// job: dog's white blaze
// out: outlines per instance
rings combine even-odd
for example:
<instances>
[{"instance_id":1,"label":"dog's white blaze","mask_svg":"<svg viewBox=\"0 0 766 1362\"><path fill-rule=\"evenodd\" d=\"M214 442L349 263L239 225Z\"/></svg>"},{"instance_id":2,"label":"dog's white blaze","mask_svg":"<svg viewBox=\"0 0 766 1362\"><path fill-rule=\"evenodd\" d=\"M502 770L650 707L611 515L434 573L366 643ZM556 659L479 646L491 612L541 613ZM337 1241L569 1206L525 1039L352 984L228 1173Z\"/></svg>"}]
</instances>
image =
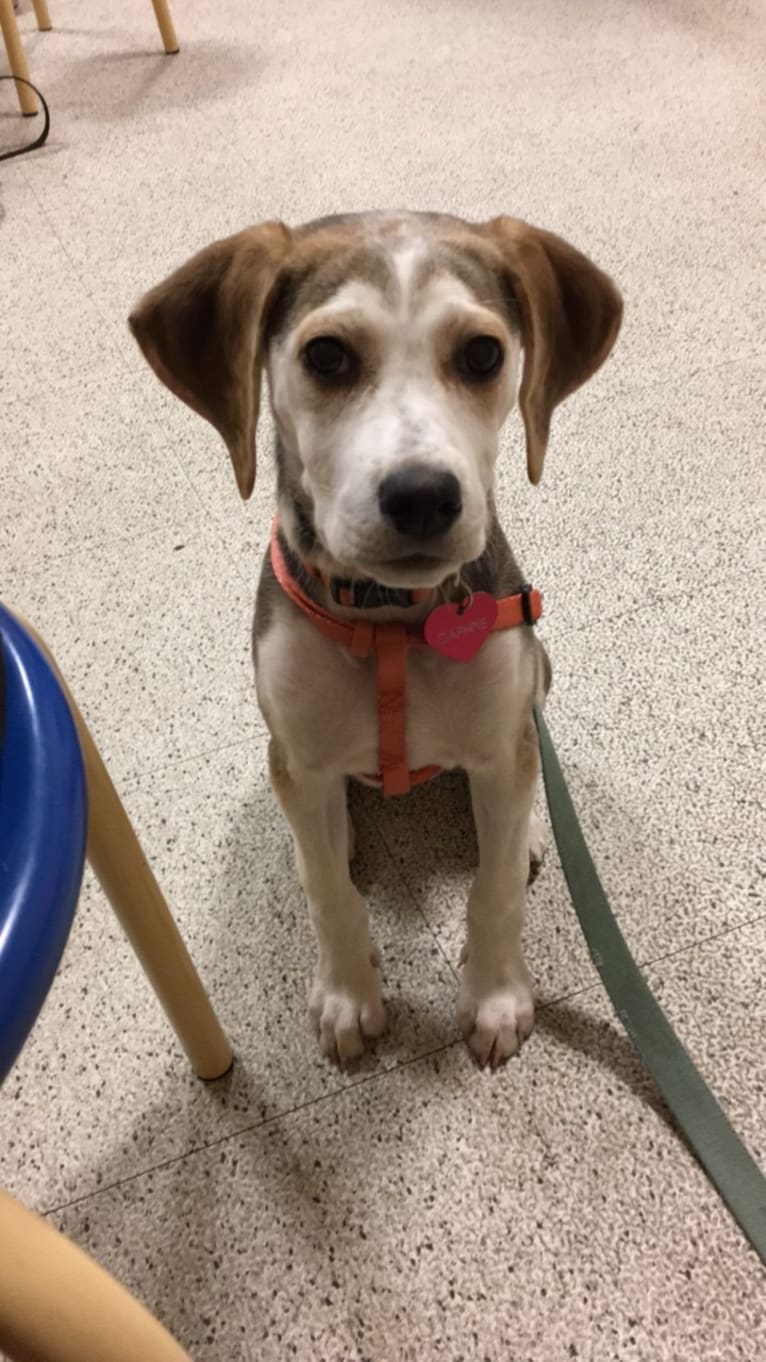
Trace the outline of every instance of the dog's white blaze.
<instances>
[{"instance_id":1,"label":"dog's white blaze","mask_svg":"<svg viewBox=\"0 0 766 1362\"><path fill-rule=\"evenodd\" d=\"M394 267L400 291L400 304L402 317L409 320L411 312L413 293L418 270L427 257L427 245L421 238L416 237L406 239L395 246L392 254Z\"/></svg>"}]
</instances>

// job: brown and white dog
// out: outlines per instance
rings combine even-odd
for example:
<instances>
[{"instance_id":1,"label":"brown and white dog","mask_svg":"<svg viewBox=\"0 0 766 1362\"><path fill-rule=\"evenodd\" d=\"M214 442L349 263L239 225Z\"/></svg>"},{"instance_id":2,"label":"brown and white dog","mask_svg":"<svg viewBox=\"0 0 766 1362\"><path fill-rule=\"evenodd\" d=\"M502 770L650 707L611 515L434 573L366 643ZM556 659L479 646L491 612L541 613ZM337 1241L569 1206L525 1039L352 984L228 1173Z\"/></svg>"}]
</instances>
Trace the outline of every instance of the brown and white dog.
<instances>
[{"instance_id":1,"label":"brown and white dog","mask_svg":"<svg viewBox=\"0 0 766 1362\"><path fill-rule=\"evenodd\" d=\"M463 768L469 776L480 862L468 901L459 1001L459 1021L479 1062L497 1065L516 1051L533 1026L533 1000L520 943L530 856L542 855L540 832L531 812L540 763L531 707L547 690L550 669L529 624L491 632L470 660L458 660L422 643L423 624L438 604L456 603L458 615L474 597L516 598L524 583L494 514L492 488L499 433L518 394L531 482L541 477L553 408L590 377L607 357L619 331L622 305L612 281L564 240L505 216L479 225L437 214L353 215L320 220L293 230L277 222L257 226L207 248L140 300L129 321L140 346L164 384L216 427L227 444L242 498L252 493L262 370L266 370L277 433L279 533L262 569L254 633L258 699L269 729L271 782L294 835L298 868L319 946L310 1006L323 1052L345 1063L385 1025L378 962L363 901L350 878L346 779L385 767L382 732L407 691L401 731L408 767ZM401 693L390 708L369 642L377 632L401 647Z\"/></svg>"}]
</instances>

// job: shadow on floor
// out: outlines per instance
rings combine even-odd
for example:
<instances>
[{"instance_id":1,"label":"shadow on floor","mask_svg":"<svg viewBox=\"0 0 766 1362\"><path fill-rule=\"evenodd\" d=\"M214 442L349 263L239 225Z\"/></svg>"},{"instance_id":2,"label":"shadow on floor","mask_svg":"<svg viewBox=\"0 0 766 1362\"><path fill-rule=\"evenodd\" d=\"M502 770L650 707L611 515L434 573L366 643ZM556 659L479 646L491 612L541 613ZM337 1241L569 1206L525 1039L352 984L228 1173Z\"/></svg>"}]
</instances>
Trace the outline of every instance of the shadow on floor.
<instances>
[{"instance_id":1,"label":"shadow on floor","mask_svg":"<svg viewBox=\"0 0 766 1362\"><path fill-rule=\"evenodd\" d=\"M264 69L259 50L206 39L183 43L178 54L167 55L158 44L140 52L131 49L132 36L111 29L98 35L113 37L115 50L86 57L71 56L63 74L45 83L45 95L53 112L57 109L79 118L109 123L131 120L133 132L140 132L141 114L153 116L175 108L195 109L218 100L230 99L236 90L258 81ZM64 42L72 34L60 33L59 41Z\"/></svg>"}]
</instances>

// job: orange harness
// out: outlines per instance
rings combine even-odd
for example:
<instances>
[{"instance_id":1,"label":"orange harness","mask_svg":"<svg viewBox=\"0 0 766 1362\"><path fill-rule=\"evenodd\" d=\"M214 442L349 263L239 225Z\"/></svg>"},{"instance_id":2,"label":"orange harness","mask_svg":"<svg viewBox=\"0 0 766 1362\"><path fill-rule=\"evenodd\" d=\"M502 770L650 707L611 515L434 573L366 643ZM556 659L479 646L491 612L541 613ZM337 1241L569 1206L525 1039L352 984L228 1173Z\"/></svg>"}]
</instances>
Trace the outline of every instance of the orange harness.
<instances>
[{"instance_id":1,"label":"orange harness","mask_svg":"<svg viewBox=\"0 0 766 1362\"><path fill-rule=\"evenodd\" d=\"M407 794L412 786L429 780L440 772L440 767L432 765L410 770L407 763L406 732L406 663L408 647L432 647L424 635L424 625L409 626L399 622L372 623L368 619L355 622L339 618L314 602L303 589L290 570L279 540L278 523L275 517L272 527L270 548L271 564L280 586L289 598L327 638L350 649L353 656L363 659L375 651L377 670L379 774L362 778L381 785L385 795ZM513 628L523 624L532 625L542 615L542 599L539 591L526 587L516 594L496 601L497 613L486 633Z\"/></svg>"}]
</instances>

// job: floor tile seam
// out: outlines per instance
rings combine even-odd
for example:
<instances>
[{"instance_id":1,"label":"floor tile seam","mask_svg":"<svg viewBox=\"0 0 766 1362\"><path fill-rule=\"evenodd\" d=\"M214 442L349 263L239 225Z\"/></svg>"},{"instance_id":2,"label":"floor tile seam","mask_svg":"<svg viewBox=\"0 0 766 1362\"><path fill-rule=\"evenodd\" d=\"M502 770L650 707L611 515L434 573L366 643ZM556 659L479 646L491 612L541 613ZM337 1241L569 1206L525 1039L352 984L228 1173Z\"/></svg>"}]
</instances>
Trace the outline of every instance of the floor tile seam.
<instances>
[{"instance_id":1,"label":"floor tile seam","mask_svg":"<svg viewBox=\"0 0 766 1362\"><path fill-rule=\"evenodd\" d=\"M27 176L28 187L40 213L44 218L57 244L68 263L71 277L88 301L93 310L109 330L109 319L100 306L97 298L86 281L85 275L86 261L81 262L72 253L61 233L54 217L31 177Z\"/></svg>"},{"instance_id":2,"label":"floor tile seam","mask_svg":"<svg viewBox=\"0 0 766 1362\"><path fill-rule=\"evenodd\" d=\"M753 918L720 931L687 943L672 950L635 961L638 967L644 973L667 961L674 961L693 954L716 941L721 940L745 931L766 919L766 914L760 914ZM607 996L595 966L589 960L589 967L594 975L591 983L579 985L560 994L554 994L546 997L544 1002L537 1002L537 1010L546 1010L572 998L592 993L599 992Z\"/></svg>"},{"instance_id":3,"label":"floor tile seam","mask_svg":"<svg viewBox=\"0 0 766 1362\"><path fill-rule=\"evenodd\" d=\"M25 578L43 576L47 571L62 567L78 554L90 556L94 553L100 553L114 546L127 549L133 545L158 540L172 532L169 537L176 538L181 527L169 522L167 524L141 529L130 535L113 534L102 537L86 535L74 536L75 541L70 547L52 551L48 558L33 565L28 573L23 574Z\"/></svg>"},{"instance_id":4,"label":"floor tile seam","mask_svg":"<svg viewBox=\"0 0 766 1362\"><path fill-rule=\"evenodd\" d=\"M596 611L599 624L613 625L621 623L643 614L673 605L684 604L700 598L702 592L700 586L690 586L680 589L669 586L665 589L658 588L651 600L638 601L612 614L600 610ZM568 642L580 635L582 631L581 627L575 626L570 629L563 629L558 637ZM646 521L646 526L639 528L649 528L654 521ZM758 507L761 503L757 501L753 504Z\"/></svg>"},{"instance_id":5,"label":"floor tile seam","mask_svg":"<svg viewBox=\"0 0 766 1362\"><path fill-rule=\"evenodd\" d=\"M403 871L398 863L397 859L382 830L376 829L377 835L391 865L400 887L404 892L411 908L415 911L432 938L442 960L455 982L459 982L460 977L457 969L453 964L438 933L432 925L426 913L421 906L415 891L411 888Z\"/></svg>"},{"instance_id":6,"label":"floor tile seam","mask_svg":"<svg viewBox=\"0 0 766 1362\"><path fill-rule=\"evenodd\" d=\"M560 76L571 73L571 64L559 63L537 70L531 58L528 70L522 67L517 74L521 80L527 75L531 86L533 81L536 89L550 81L560 80ZM627 68L633 59L627 54L621 56L611 52L604 51L601 55L591 57L581 69L586 75L591 72L597 74L602 70L618 71ZM258 164L256 155L248 149L250 144L235 138L230 144L241 164L249 169ZM19 167L24 183L32 194L38 199L33 180L24 167ZM67 254L72 264L76 263L75 259L68 250L49 212L46 209L46 215L53 226L60 244ZM86 197L85 190L74 190L72 196L76 201ZM144 134L144 141L150 141L153 134L150 130ZM29 31L33 37L37 31L34 27ZM63 185L63 181L58 181L58 185Z\"/></svg>"},{"instance_id":7,"label":"floor tile seam","mask_svg":"<svg viewBox=\"0 0 766 1362\"><path fill-rule=\"evenodd\" d=\"M256 588L253 576L244 570L238 553L231 548L224 521L205 502L184 467L177 461L184 478L193 491L199 515L199 521L183 527L174 520L127 535L122 534L74 536L70 547L52 551L47 560L35 564L26 576L43 577L47 571L62 568L79 553L102 553L115 546L126 550L134 545L159 543L165 536L170 553L176 550L171 541L186 533L187 543L189 529L197 540L209 535L229 563L242 585L251 587L254 607Z\"/></svg>"},{"instance_id":8,"label":"floor tile seam","mask_svg":"<svg viewBox=\"0 0 766 1362\"><path fill-rule=\"evenodd\" d=\"M135 1182L146 1176L169 1169L208 1151L216 1149L252 1133L291 1118L317 1106L327 1105L352 1093L357 1089L373 1083L381 1083L407 1069L464 1044L458 1036L390 1066L382 1066L374 1072L360 1076L355 1081L263 1117L208 1141L202 1141L182 1152L148 1165L123 1178L117 1178L103 1186L38 1211L41 1216L54 1216Z\"/></svg>"},{"instance_id":9,"label":"floor tile seam","mask_svg":"<svg viewBox=\"0 0 766 1362\"><path fill-rule=\"evenodd\" d=\"M678 384L680 376L686 381L711 375L731 367L761 372L766 370L766 341L755 351L752 344L735 354L710 363L699 363L681 373L678 366L668 363L668 377L656 377L632 381L617 377L612 393L602 393L597 390L592 395L594 406L601 412L607 409L612 415L616 404L623 396L647 393Z\"/></svg>"},{"instance_id":10,"label":"floor tile seam","mask_svg":"<svg viewBox=\"0 0 766 1362\"><path fill-rule=\"evenodd\" d=\"M384 1081L399 1072L464 1044L460 1038L455 1038L441 1045L392 1066L361 1077L354 1082L262 1118L212 1140L203 1141L180 1154L147 1166L123 1179L116 1179L105 1186L45 1209L40 1213L46 1216L55 1215L127 1185L141 1178L177 1165L208 1150L219 1148L256 1130L293 1116L318 1105L328 1104L334 1100L370 1083ZM539 1006L540 1011L548 1011L567 1001L588 995L604 994L603 985L595 977L593 982L548 999ZM720 933L689 946L642 963L641 968L647 968L665 959L677 959L680 955L691 954L700 946L734 933L763 920L766 914L753 921Z\"/></svg>"},{"instance_id":11,"label":"floor tile seam","mask_svg":"<svg viewBox=\"0 0 766 1362\"><path fill-rule=\"evenodd\" d=\"M736 935L747 931L759 923L766 921L766 913L760 912L739 922L688 942L684 945L676 948L643 958L638 963L642 971L647 971L664 962L674 960L694 954L705 947L715 942L725 940ZM766 954L766 945L763 946L764 954Z\"/></svg>"},{"instance_id":12,"label":"floor tile seam","mask_svg":"<svg viewBox=\"0 0 766 1362\"><path fill-rule=\"evenodd\" d=\"M226 743L218 744L196 751L177 755L155 766L151 765L143 769L137 774L131 774L124 777L110 769L110 774L121 792L132 792L140 789L145 780L164 776L183 766L198 764L212 757L241 748L245 749L252 745L253 739L266 737L258 725L256 719L250 733Z\"/></svg>"},{"instance_id":13,"label":"floor tile seam","mask_svg":"<svg viewBox=\"0 0 766 1362\"><path fill-rule=\"evenodd\" d=\"M38 193L31 179L26 178L26 182L41 211L44 215L60 247L68 260L78 284L91 304L108 328L113 325L113 320L99 305L97 297L92 294L84 277L87 261L80 262L71 252L61 235L53 217ZM766 345L761 349L754 351L752 345L740 352L714 363L697 365L686 374L687 379L710 374L734 365L744 365L749 368L766 369ZM627 392L633 393L642 392L664 387L677 381L678 373L673 373L667 378L636 382L618 382L614 396L597 399L601 402L611 402ZM244 164L251 165L245 153L238 148L238 152ZM120 355L124 353L120 346L115 346L116 354ZM630 61L627 57L619 60L624 65ZM160 423L156 422L157 427L162 430ZM181 463L182 471L187 472Z\"/></svg>"},{"instance_id":14,"label":"floor tile seam","mask_svg":"<svg viewBox=\"0 0 766 1362\"><path fill-rule=\"evenodd\" d=\"M91 292L85 277L86 262L74 256L60 233L54 217L31 181L27 179L27 183L32 195L70 266L71 272L77 284L102 322L109 337L110 347L121 368L132 374L132 370L127 358L128 346L120 347L113 332L114 320L103 308L98 301L98 295ZM245 577L229 547L223 522L204 500L196 481L176 451L176 445L158 417L152 412L149 417L151 426L160 437L160 448L170 457L192 491L196 501L213 528L222 534L223 547L229 560L233 560L239 575ZM69 387L77 388L74 382L61 390L65 393ZM126 341L129 336L126 317Z\"/></svg>"},{"instance_id":15,"label":"floor tile seam","mask_svg":"<svg viewBox=\"0 0 766 1362\"><path fill-rule=\"evenodd\" d=\"M669 507L665 505L648 506L634 519L619 522L621 528L637 536L655 529L660 530L673 528L679 523L685 526L709 528L710 518L710 504L702 502L698 504ZM524 552L525 556L545 546L545 532L542 527L547 524L557 530L564 524L571 530L572 524L571 510L561 507L545 507L541 512L541 520L535 527L535 539L525 539ZM727 524L745 519L757 520L757 514L766 508L766 490L751 490L746 493L743 487L741 502L726 502ZM502 507L499 514L502 520Z\"/></svg>"}]
</instances>

